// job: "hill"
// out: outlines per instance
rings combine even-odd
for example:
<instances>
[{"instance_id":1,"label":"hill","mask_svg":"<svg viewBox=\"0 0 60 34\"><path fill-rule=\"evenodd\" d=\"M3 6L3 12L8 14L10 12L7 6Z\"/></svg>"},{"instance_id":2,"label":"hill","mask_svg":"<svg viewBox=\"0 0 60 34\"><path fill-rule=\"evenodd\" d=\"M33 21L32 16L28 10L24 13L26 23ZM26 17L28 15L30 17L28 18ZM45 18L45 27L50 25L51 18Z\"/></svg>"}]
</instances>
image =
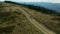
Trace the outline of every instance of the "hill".
<instances>
[{"instance_id":1,"label":"hill","mask_svg":"<svg viewBox=\"0 0 60 34\"><path fill-rule=\"evenodd\" d=\"M57 33L58 34L60 34L60 26L59 28L60 24L60 13L56 12L55 10L51 10L43 7L40 7L32 5L27 5L23 4L24 8L25 6L24 10L30 14L40 23L44 25L49 29ZM26 9L26 7L27 7L27 8Z\"/></svg>"},{"instance_id":2,"label":"hill","mask_svg":"<svg viewBox=\"0 0 60 34\"><path fill-rule=\"evenodd\" d=\"M16 7L20 7L18 5L10 3L0 2L0 34L44 34L32 24L30 22L26 17L19 9L19 8Z\"/></svg>"},{"instance_id":3,"label":"hill","mask_svg":"<svg viewBox=\"0 0 60 34\"><path fill-rule=\"evenodd\" d=\"M13 1L12 4L11 4L11 2L7 2L7 3L10 3L8 4L10 7L15 6L15 4L16 4L16 7L13 7L13 10L12 11L15 12L17 10L19 14L19 10L17 9L15 10L15 8L17 8L18 5L21 6L21 9L22 9L30 14L33 18L41 24L42 24L50 30L54 31L54 32L56 32L57 34L60 34L60 27L59 26L60 26L60 18L59 17L60 16L60 13L58 13L53 10L51 10L43 7L34 6L34 5L24 5L24 4L14 3ZM9 4L11 4L12 6L10 6ZM10 11L11 11L11 8ZM5 9L6 10L6 8ZM24 19L22 18L24 20ZM12 4L13 4L13 5ZM7 5L6 5L7 6ZM14 11L15 10L15 11ZM2 11L3 12L3 11ZM31 18L31 17L30 17ZM25 18L26 19L26 18ZM19 20L18 20L19 21ZM26 21L26 20L25 21ZM22 26L23 26L23 25Z\"/></svg>"}]
</instances>

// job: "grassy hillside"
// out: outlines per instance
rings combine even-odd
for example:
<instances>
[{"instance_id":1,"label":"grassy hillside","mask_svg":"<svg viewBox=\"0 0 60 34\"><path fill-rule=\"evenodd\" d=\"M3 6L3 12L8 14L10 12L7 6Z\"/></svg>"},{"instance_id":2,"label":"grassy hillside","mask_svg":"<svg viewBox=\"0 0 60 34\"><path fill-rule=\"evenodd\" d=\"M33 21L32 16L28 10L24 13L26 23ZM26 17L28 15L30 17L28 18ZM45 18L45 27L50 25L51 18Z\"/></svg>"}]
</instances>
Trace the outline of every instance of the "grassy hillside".
<instances>
[{"instance_id":1,"label":"grassy hillside","mask_svg":"<svg viewBox=\"0 0 60 34\"><path fill-rule=\"evenodd\" d=\"M54 31L58 34L60 34L60 13L55 12L54 10L50 10L43 7L44 8L37 7L39 6L29 5L22 5L28 8L26 8L27 10L26 11L31 13L34 18L40 23L44 25L49 29ZM27 11L28 10L30 11Z\"/></svg>"},{"instance_id":2,"label":"grassy hillside","mask_svg":"<svg viewBox=\"0 0 60 34\"><path fill-rule=\"evenodd\" d=\"M47 27L49 29L54 31L59 34L60 34L60 18L56 18L58 17L52 15L46 14L39 12L33 10L32 12L31 10L31 13L36 20L40 23L41 23ZM30 10L30 9L29 8L29 10Z\"/></svg>"},{"instance_id":3,"label":"grassy hillside","mask_svg":"<svg viewBox=\"0 0 60 34\"><path fill-rule=\"evenodd\" d=\"M20 12L22 11L19 11L18 7L17 9L18 6L14 4L6 3L0 3L0 34L44 34L39 30L35 27L35 26L31 24L29 20L25 17L25 15Z\"/></svg>"},{"instance_id":4,"label":"grassy hillside","mask_svg":"<svg viewBox=\"0 0 60 34\"><path fill-rule=\"evenodd\" d=\"M32 14L33 17L34 17L38 22L44 25L49 29L55 31L57 34L60 34L60 18L59 17L60 16L60 13L57 13L56 11L48 9L43 7L34 6L34 5L24 5L24 4L18 4L18 3L14 3L14 2L12 2L14 4L20 5L25 7L28 8L29 11L28 12L30 11L31 14ZM25 17L22 18L20 15L21 18L24 20L23 18L25 18L26 19ZM11 2L7 2L7 3L11 3ZM24 32L26 33L24 30L22 33ZM12 6L15 6L11 4ZM32 34L33 34L34 30L33 31ZM34 34L37 34L37 33L34 33ZM10 11L12 10L10 9ZM26 22L27 20L25 20ZM11 6L9 5L11 7ZM20 13L18 12L18 13ZM24 28L24 29L26 29ZM7 6L7 5L6 5ZM13 10L14 11L14 10ZM2 12L3 12L3 11ZM19 21L19 20L18 20ZM21 22L21 21L20 21ZM29 21L28 21L29 22ZM28 24L28 23L27 23ZM27 26L28 27L28 26ZM18 28L18 27L17 27ZM23 27L22 27L23 28ZM34 28L33 28L34 29ZM23 29L22 29L23 30ZM31 31L30 32L31 32ZM36 31L37 32L37 31ZM15 33L14 33L15 34ZM39 34L40 34L40 33Z\"/></svg>"}]
</instances>

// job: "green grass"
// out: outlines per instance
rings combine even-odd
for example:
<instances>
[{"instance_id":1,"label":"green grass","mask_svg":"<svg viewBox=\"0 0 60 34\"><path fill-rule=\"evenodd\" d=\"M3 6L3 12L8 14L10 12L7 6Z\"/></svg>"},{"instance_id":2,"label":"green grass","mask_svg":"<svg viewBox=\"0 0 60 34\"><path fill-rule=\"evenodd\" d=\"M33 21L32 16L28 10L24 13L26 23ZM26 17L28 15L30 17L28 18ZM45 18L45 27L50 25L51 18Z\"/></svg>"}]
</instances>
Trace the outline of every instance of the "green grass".
<instances>
[{"instance_id":1,"label":"green grass","mask_svg":"<svg viewBox=\"0 0 60 34\"><path fill-rule=\"evenodd\" d=\"M22 14L16 6L17 5L6 3L0 3L1 4L0 8L2 6L6 6L5 7L1 8L0 9L0 34L43 34L41 31L32 24L30 22L25 16L26 15Z\"/></svg>"}]
</instances>

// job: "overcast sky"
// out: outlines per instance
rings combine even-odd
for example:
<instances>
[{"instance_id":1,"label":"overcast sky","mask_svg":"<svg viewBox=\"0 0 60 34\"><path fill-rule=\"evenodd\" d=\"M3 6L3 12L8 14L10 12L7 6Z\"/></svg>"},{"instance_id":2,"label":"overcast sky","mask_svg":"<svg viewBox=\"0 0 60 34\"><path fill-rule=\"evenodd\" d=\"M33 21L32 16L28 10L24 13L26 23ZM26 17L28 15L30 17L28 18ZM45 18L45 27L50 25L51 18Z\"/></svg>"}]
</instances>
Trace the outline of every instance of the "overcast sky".
<instances>
[{"instance_id":1,"label":"overcast sky","mask_svg":"<svg viewBox=\"0 0 60 34\"><path fill-rule=\"evenodd\" d=\"M0 0L0 1L4 1L5 0Z\"/></svg>"},{"instance_id":2,"label":"overcast sky","mask_svg":"<svg viewBox=\"0 0 60 34\"><path fill-rule=\"evenodd\" d=\"M21 2L49 2L56 3L60 3L60 0L7 0L10 1ZM4 1L5 0L0 0L0 1Z\"/></svg>"}]
</instances>

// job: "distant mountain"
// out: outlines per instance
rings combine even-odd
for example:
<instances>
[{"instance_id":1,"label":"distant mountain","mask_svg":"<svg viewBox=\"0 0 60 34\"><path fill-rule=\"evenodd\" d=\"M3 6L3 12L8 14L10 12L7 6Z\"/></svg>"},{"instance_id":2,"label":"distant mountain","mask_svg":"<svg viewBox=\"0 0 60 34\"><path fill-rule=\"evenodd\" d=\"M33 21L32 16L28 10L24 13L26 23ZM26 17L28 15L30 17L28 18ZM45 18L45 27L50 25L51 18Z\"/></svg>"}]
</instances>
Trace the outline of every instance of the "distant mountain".
<instances>
[{"instance_id":1,"label":"distant mountain","mask_svg":"<svg viewBox=\"0 0 60 34\"><path fill-rule=\"evenodd\" d=\"M41 6L49 9L55 10L59 12L60 12L60 3L56 3L44 2L21 2L19 3L25 4L29 4L37 6Z\"/></svg>"}]
</instances>

